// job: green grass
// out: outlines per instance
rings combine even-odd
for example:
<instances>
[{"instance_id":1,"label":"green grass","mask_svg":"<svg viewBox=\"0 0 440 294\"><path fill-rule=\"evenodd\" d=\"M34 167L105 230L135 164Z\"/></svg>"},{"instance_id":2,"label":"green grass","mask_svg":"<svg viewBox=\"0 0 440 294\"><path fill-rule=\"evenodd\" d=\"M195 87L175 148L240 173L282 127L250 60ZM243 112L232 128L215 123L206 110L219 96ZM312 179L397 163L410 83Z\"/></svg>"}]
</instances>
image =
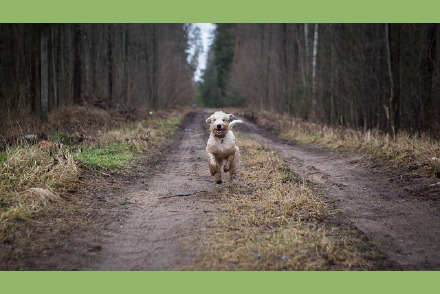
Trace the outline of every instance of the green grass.
<instances>
[{"instance_id":1,"label":"green grass","mask_svg":"<svg viewBox=\"0 0 440 294\"><path fill-rule=\"evenodd\" d=\"M83 147L78 150L81 150L74 153L74 159L81 162L86 165L94 169L114 169L125 168L129 167L135 157L134 151L130 144L123 142L111 142L101 147L99 146Z\"/></svg>"},{"instance_id":2,"label":"green grass","mask_svg":"<svg viewBox=\"0 0 440 294\"><path fill-rule=\"evenodd\" d=\"M55 142L60 140L67 135L65 133L61 131L58 131L54 133L49 137L51 137L50 139Z\"/></svg>"},{"instance_id":3,"label":"green grass","mask_svg":"<svg viewBox=\"0 0 440 294\"><path fill-rule=\"evenodd\" d=\"M300 176L294 173L287 167L283 167L279 169L281 171L283 175L282 178L282 182L285 183L290 182L299 183L303 182L303 181Z\"/></svg>"},{"instance_id":4,"label":"green grass","mask_svg":"<svg viewBox=\"0 0 440 294\"><path fill-rule=\"evenodd\" d=\"M121 205L125 205L134 204L134 202L129 201L125 199L124 200L120 200L119 203Z\"/></svg>"},{"instance_id":5,"label":"green grass","mask_svg":"<svg viewBox=\"0 0 440 294\"><path fill-rule=\"evenodd\" d=\"M177 115L164 119L157 119L149 121L139 121L120 129L113 129L101 135L96 142L89 142L88 145L82 145L73 152L75 160L80 162L92 169L98 170L102 169L107 170L112 170L124 168L129 168L138 154L156 147L162 144L176 131L181 120L181 116Z\"/></svg>"},{"instance_id":6,"label":"green grass","mask_svg":"<svg viewBox=\"0 0 440 294\"><path fill-rule=\"evenodd\" d=\"M158 130L164 132L168 134L173 133L177 128L180 122L180 119L177 117L172 117L169 119L160 119L155 122L155 124Z\"/></svg>"},{"instance_id":7,"label":"green grass","mask_svg":"<svg viewBox=\"0 0 440 294\"><path fill-rule=\"evenodd\" d=\"M0 152L0 164L3 164L7 159L7 155L6 151L2 151L4 152Z\"/></svg>"}]
</instances>

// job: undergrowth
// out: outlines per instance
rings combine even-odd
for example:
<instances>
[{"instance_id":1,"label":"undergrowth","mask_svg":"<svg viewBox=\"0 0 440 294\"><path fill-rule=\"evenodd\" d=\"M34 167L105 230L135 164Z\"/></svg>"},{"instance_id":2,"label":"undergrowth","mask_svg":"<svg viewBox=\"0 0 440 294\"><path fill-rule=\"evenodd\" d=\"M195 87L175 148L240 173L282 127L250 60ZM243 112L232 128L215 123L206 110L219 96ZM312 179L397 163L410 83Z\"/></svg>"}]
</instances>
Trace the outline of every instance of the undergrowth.
<instances>
[{"instance_id":1,"label":"undergrowth","mask_svg":"<svg viewBox=\"0 0 440 294\"><path fill-rule=\"evenodd\" d=\"M357 235L342 227L330 224L325 221L337 213L329 208L301 178L288 169L287 165L276 152L242 136L237 134L238 143L241 150L241 166L239 174L239 181L227 189L222 190L217 195L222 213L208 224L208 228L201 239L189 241L192 247L196 243L200 244L200 254L194 264L185 265L181 269L192 270L368 270L374 268L374 262L383 257L377 250Z\"/></svg>"}]
</instances>

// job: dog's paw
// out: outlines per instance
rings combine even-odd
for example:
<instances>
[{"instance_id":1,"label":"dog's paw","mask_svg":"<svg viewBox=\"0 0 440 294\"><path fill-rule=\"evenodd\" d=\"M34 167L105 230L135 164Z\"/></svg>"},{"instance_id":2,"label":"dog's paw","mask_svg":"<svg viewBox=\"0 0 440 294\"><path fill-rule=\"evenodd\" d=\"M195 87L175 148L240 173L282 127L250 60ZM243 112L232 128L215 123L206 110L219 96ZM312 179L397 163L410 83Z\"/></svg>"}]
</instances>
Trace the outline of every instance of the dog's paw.
<instances>
[{"instance_id":1,"label":"dog's paw","mask_svg":"<svg viewBox=\"0 0 440 294\"><path fill-rule=\"evenodd\" d=\"M217 169L216 166L209 165L209 169L212 176L213 176L217 173Z\"/></svg>"}]
</instances>

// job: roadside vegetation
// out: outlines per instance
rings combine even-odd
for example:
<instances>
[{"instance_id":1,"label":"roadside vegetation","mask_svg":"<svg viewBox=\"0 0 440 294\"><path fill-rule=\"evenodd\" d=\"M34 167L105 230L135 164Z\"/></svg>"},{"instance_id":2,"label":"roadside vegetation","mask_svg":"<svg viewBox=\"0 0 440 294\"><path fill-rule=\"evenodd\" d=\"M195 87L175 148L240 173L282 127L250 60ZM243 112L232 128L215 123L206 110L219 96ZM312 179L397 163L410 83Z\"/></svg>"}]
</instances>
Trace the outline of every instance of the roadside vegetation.
<instances>
[{"instance_id":1,"label":"roadside vegetation","mask_svg":"<svg viewBox=\"0 0 440 294\"><path fill-rule=\"evenodd\" d=\"M257 124L270 130L283 138L296 141L307 144L311 144L343 151L355 151L381 162L387 162L398 167L407 173L420 176L427 176L436 178L440 178L440 141L433 139L428 136L421 134L410 134L404 131L399 132L395 137L377 130L357 130L344 127L333 127L292 118L291 116L267 112L259 112L258 118L255 118ZM248 110L243 114L252 118L252 111Z\"/></svg>"},{"instance_id":2,"label":"roadside vegetation","mask_svg":"<svg viewBox=\"0 0 440 294\"><path fill-rule=\"evenodd\" d=\"M241 150L241 165L238 182L229 188L220 190L216 196L221 207L219 215L212 221L207 224L207 231L197 240L189 240L189 247L199 243L201 252L194 264L188 264L181 268L188 270L369 270L377 268L384 256L357 231L347 226L342 226L332 222L338 212L325 204L306 182L288 168L286 162L274 151L237 133L237 137Z\"/></svg>"},{"instance_id":3,"label":"roadside vegetation","mask_svg":"<svg viewBox=\"0 0 440 294\"><path fill-rule=\"evenodd\" d=\"M113 129L85 142L73 150L74 158L78 161L93 169L118 169L130 167L136 157L136 154L147 152L163 144L169 137L173 135L181 121L184 115L177 113L173 113L170 117L164 118L158 118L133 122L122 128Z\"/></svg>"},{"instance_id":4,"label":"roadside vegetation","mask_svg":"<svg viewBox=\"0 0 440 294\"><path fill-rule=\"evenodd\" d=\"M71 197L81 197L81 195L72 196L86 176L84 172L93 173L98 176L102 173L124 169L129 169L141 154L152 155L161 146L167 143L176 131L186 111L165 111L141 116L134 120L127 121L115 118L101 110L83 108L75 106L74 109L66 109L64 125L60 125L60 119L56 118L53 125L47 129L53 131L47 134L48 139L35 142L21 142L7 147L4 151L0 152L0 243L6 246L15 242L25 242L29 235L29 231L22 228L35 223L40 216L46 216L57 213L66 213L65 218L71 212L73 217L78 217L78 210L82 209L70 203ZM87 119L89 115L95 119L95 123ZM73 111L75 113L69 121L68 117ZM46 221L51 223L50 216ZM73 124L76 131L72 131ZM38 222L47 222L39 219ZM77 125L81 120L83 124Z\"/></svg>"},{"instance_id":5,"label":"roadside vegetation","mask_svg":"<svg viewBox=\"0 0 440 294\"><path fill-rule=\"evenodd\" d=\"M10 148L3 152L0 169L0 240L7 243L12 241L16 237L17 231L23 223L29 220L36 214L53 204L61 203L63 199L60 195L69 191L76 189L80 172L70 152L65 148L53 143L49 145L23 145Z\"/></svg>"}]
</instances>

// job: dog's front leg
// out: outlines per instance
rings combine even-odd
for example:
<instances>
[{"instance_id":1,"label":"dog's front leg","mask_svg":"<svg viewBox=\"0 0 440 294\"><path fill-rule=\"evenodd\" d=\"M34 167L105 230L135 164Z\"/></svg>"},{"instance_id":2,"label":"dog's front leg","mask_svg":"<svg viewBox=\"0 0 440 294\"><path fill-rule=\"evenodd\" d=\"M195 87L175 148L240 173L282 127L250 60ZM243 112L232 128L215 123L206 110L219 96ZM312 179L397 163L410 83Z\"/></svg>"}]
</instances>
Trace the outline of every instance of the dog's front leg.
<instances>
[{"instance_id":1,"label":"dog's front leg","mask_svg":"<svg viewBox=\"0 0 440 294\"><path fill-rule=\"evenodd\" d=\"M210 172L213 176L218 172L217 163L214 155L213 154L208 152L208 163Z\"/></svg>"},{"instance_id":2,"label":"dog's front leg","mask_svg":"<svg viewBox=\"0 0 440 294\"><path fill-rule=\"evenodd\" d=\"M233 154L232 155L228 157L227 161L224 166L224 172L228 172L231 168L232 163L233 164L235 156L235 153Z\"/></svg>"}]
</instances>

